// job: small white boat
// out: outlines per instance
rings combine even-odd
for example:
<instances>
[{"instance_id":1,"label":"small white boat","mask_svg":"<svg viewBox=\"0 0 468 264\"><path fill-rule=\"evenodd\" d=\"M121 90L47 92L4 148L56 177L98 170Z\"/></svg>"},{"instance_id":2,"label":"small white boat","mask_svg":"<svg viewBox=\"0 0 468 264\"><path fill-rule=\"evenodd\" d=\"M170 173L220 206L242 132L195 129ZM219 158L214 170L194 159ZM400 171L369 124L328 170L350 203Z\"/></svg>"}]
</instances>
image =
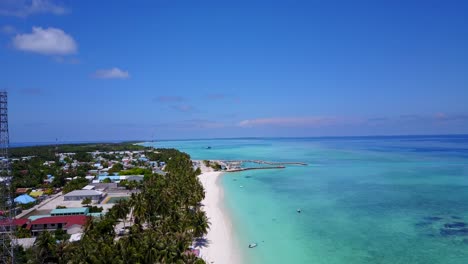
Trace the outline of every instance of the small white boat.
<instances>
[{"instance_id":1,"label":"small white boat","mask_svg":"<svg viewBox=\"0 0 468 264\"><path fill-rule=\"evenodd\" d=\"M252 248L257 247L257 243L251 243L250 245L249 243L249 248Z\"/></svg>"},{"instance_id":2,"label":"small white boat","mask_svg":"<svg viewBox=\"0 0 468 264\"><path fill-rule=\"evenodd\" d=\"M303 210L299 208L295 211L297 211L297 213L301 213L302 211Z\"/></svg>"},{"instance_id":3,"label":"small white boat","mask_svg":"<svg viewBox=\"0 0 468 264\"><path fill-rule=\"evenodd\" d=\"M241 186L240 184L240 188L243 188L242 184Z\"/></svg>"}]
</instances>

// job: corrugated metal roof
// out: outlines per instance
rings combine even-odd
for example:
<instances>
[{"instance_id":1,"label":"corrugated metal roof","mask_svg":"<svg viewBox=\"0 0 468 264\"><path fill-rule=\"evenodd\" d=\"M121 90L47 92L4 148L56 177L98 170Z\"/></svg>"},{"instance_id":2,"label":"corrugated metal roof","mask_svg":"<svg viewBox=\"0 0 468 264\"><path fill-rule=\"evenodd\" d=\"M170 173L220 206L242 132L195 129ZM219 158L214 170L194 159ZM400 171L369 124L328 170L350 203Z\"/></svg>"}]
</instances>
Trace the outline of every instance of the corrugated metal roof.
<instances>
[{"instance_id":1,"label":"corrugated metal roof","mask_svg":"<svg viewBox=\"0 0 468 264\"><path fill-rule=\"evenodd\" d=\"M76 196L89 196L102 195L102 192L97 191L93 190L75 190L69 193L65 194L65 197Z\"/></svg>"},{"instance_id":2,"label":"corrugated metal roof","mask_svg":"<svg viewBox=\"0 0 468 264\"><path fill-rule=\"evenodd\" d=\"M51 215L55 215L60 214L60 215L67 214L86 214L89 212L89 208L85 207L80 207L82 208L71 208L55 209L51 211Z\"/></svg>"},{"instance_id":3,"label":"corrugated metal roof","mask_svg":"<svg viewBox=\"0 0 468 264\"><path fill-rule=\"evenodd\" d=\"M47 215L39 215L29 216L28 219L32 221L45 217L50 217L51 215L49 214Z\"/></svg>"},{"instance_id":4,"label":"corrugated metal roof","mask_svg":"<svg viewBox=\"0 0 468 264\"><path fill-rule=\"evenodd\" d=\"M61 223L65 225L65 228L68 228L69 226L76 225L85 225L88 218L87 216L81 215L76 215L74 216L54 216L41 218L31 222L29 225L52 224L56 224Z\"/></svg>"}]
</instances>

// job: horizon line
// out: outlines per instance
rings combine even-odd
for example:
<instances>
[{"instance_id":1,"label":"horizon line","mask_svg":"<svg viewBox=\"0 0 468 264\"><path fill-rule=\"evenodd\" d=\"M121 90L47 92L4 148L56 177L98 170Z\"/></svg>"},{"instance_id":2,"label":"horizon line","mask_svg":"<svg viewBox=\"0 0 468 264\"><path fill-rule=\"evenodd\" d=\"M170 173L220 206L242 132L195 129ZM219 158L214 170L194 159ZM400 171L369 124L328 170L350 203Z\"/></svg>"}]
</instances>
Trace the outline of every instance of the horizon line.
<instances>
[{"instance_id":1,"label":"horizon line","mask_svg":"<svg viewBox=\"0 0 468 264\"><path fill-rule=\"evenodd\" d=\"M350 136L352 135L344 136L269 136L261 137L263 136L229 137L198 138L176 138L154 139L129 139L107 140L85 140L53 141L31 141L15 142L11 142L10 145L21 144L48 144L52 145L59 144L81 144L104 143L119 143L132 142L139 143L159 141L175 141L216 140L223 140L246 139L299 139L318 138L316 139L325 138L372 138L399 137L426 137L430 136L434 137L451 136L468 136L468 133L459 133L455 134L395 134L381 135L383 134L375 135L360 135Z\"/></svg>"}]
</instances>

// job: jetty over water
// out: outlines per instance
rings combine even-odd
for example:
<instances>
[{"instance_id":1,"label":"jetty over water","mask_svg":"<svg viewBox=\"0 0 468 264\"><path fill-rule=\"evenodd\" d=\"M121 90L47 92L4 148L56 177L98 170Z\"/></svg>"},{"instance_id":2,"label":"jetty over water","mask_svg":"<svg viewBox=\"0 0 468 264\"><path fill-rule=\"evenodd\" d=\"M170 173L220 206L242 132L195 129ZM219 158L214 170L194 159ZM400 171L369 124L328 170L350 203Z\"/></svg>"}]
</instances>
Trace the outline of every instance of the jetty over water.
<instances>
[{"instance_id":1,"label":"jetty over water","mask_svg":"<svg viewBox=\"0 0 468 264\"><path fill-rule=\"evenodd\" d=\"M284 166L270 166L266 167L250 167L244 168L228 169L224 172L237 172L251 170L257 170L274 169L282 169L287 168Z\"/></svg>"},{"instance_id":2,"label":"jetty over water","mask_svg":"<svg viewBox=\"0 0 468 264\"><path fill-rule=\"evenodd\" d=\"M247 162L260 164L275 165L298 165L305 166L309 165L307 163L299 162L272 162L260 160L242 160L239 162Z\"/></svg>"},{"instance_id":3,"label":"jetty over water","mask_svg":"<svg viewBox=\"0 0 468 264\"><path fill-rule=\"evenodd\" d=\"M235 172L251 170L255 170L276 169L285 169L287 164L288 165L294 165L305 166L309 165L307 163L299 162L274 162L259 160L233 160L229 161L227 160L224 160L220 161L216 161L219 163L223 166L225 167L225 172ZM253 163L265 165L270 165L272 166L250 167L242 167L243 163Z\"/></svg>"}]
</instances>

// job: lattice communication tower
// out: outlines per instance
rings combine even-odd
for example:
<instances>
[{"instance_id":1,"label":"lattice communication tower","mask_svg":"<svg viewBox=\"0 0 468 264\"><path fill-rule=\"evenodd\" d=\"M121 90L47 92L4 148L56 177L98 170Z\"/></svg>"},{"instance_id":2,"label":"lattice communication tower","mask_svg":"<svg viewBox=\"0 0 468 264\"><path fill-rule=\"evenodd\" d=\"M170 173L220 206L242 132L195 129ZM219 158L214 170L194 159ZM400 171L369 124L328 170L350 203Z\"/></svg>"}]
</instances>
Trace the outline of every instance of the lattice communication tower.
<instances>
[{"instance_id":1,"label":"lattice communication tower","mask_svg":"<svg viewBox=\"0 0 468 264\"><path fill-rule=\"evenodd\" d=\"M0 190L0 240L2 253L0 257L0 263L15 263L14 258L13 233L15 227L13 223L14 215L14 203L11 194L11 188L12 174L8 151L9 145L8 113L8 97L6 91L0 91Z\"/></svg>"}]
</instances>

